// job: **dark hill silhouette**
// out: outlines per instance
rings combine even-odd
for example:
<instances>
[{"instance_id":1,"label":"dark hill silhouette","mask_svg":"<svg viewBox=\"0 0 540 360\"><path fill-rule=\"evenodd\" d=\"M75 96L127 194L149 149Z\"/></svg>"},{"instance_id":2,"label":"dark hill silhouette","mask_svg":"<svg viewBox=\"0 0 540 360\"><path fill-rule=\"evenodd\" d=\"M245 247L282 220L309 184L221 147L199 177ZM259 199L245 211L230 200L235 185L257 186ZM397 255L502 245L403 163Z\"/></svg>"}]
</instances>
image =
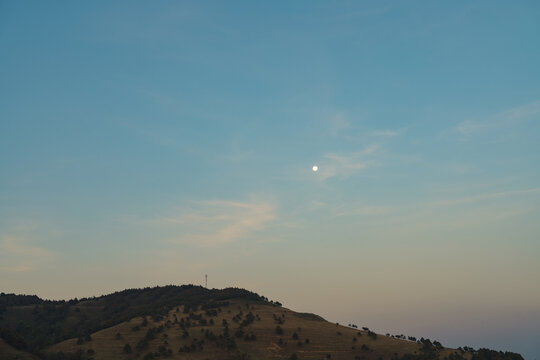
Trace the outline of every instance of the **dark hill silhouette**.
<instances>
[{"instance_id":1,"label":"dark hill silhouette","mask_svg":"<svg viewBox=\"0 0 540 360\"><path fill-rule=\"evenodd\" d=\"M192 285L172 286L125 290L97 297L57 301L43 300L36 296L8 294L0 293L0 359L42 359L59 360L140 359L149 360L159 358L198 359L359 359L414 360L440 359L453 360L523 360L519 354L481 349L476 350L466 347L458 350L445 348L437 341L376 334L367 328L358 329L356 325L342 326L330 323L315 314L299 313L283 308L280 303L246 290L237 288L211 289Z\"/></svg>"}]
</instances>

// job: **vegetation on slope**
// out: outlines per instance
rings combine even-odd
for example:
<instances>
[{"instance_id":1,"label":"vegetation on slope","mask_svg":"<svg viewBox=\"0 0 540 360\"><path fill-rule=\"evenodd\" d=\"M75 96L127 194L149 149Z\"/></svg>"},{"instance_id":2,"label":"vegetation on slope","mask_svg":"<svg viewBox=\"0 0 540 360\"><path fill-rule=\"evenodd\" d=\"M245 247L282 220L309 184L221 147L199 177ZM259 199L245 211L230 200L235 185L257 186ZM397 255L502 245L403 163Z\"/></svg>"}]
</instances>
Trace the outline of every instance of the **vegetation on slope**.
<instances>
[{"instance_id":1,"label":"vegetation on slope","mask_svg":"<svg viewBox=\"0 0 540 360\"><path fill-rule=\"evenodd\" d=\"M92 333L142 315L158 316L164 314L174 306L184 305L187 309L202 305L234 298L240 298L257 302L266 301L266 299L252 292L236 288L229 288L221 290L210 290L200 286L186 285L182 286L169 286L139 289L130 289L98 297L57 301L43 300L36 296L5 294L0 294L0 336L15 348L36 351L46 346L74 337L86 337Z\"/></svg>"},{"instance_id":2,"label":"vegetation on slope","mask_svg":"<svg viewBox=\"0 0 540 360\"><path fill-rule=\"evenodd\" d=\"M519 354L482 349L476 350L466 347L458 349L444 348L439 342L400 335L380 335L363 326L360 330L356 325L342 326L330 323L317 315L294 312L251 292L240 289L209 290L198 286L189 285L127 290L95 298L65 301L46 301L32 296L0 295L0 323L3 327L0 336L14 348L31 350L45 360L79 360L140 359L144 360L167 359L219 359L242 360L252 359L265 360L273 359L380 360L523 360Z\"/></svg>"}]
</instances>

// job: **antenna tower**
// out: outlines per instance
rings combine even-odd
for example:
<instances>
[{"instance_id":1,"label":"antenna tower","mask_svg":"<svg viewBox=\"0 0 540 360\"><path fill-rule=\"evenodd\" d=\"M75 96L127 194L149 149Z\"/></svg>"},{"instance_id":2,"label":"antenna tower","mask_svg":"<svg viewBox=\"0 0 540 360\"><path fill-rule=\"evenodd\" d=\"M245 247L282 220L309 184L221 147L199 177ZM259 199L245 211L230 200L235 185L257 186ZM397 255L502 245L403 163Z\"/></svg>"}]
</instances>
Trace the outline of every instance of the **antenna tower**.
<instances>
[{"instance_id":1,"label":"antenna tower","mask_svg":"<svg viewBox=\"0 0 540 360\"><path fill-rule=\"evenodd\" d=\"M207 284L207 280L208 276L209 275L205 274L205 288L208 288Z\"/></svg>"}]
</instances>

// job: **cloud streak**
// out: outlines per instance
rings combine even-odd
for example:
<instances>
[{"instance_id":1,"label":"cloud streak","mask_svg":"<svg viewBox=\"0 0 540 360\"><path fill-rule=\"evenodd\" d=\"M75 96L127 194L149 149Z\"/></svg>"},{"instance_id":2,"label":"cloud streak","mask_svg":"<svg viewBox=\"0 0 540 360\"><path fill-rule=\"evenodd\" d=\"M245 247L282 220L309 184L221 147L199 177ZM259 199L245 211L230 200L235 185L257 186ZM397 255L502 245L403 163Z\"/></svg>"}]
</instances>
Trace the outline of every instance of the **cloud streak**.
<instances>
[{"instance_id":1,"label":"cloud streak","mask_svg":"<svg viewBox=\"0 0 540 360\"><path fill-rule=\"evenodd\" d=\"M390 130L378 130L370 132L372 133L369 134L374 137L393 137L399 135L399 133L398 131Z\"/></svg>"},{"instance_id":2,"label":"cloud streak","mask_svg":"<svg viewBox=\"0 0 540 360\"><path fill-rule=\"evenodd\" d=\"M4 235L0 237L0 261L7 266L1 267L0 269L9 272L16 273L32 271L35 265L51 259L55 257L56 253L50 250L40 247L29 245L27 240L25 238L8 235ZM31 266L27 265L29 264L34 264Z\"/></svg>"},{"instance_id":3,"label":"cloud streak","mask_svg":"<svg viewBox=\"0 0 540 360\"><path fill-rule=\"evenodd\" d=\"M202 246L209 246L227 244L246 238L263 229L275 218L275 208L269 202L259 201L244 202L221 200L197 202L194 207L189 209L181 209L180 214L175 216L165 217L151 221L155 225L176 228L180 234L175 236L174 242L187 243Z\"/></svg>"},{"instance_id":4,"label":"cloud streak","mask_svg":"<svg viewBox=\"0 0 540 360\"><path fill-rule=\"evenodd\" d=\"M26 272L32 270L32 268L28 266L24 265L21 265L17 266L5 267L4 269L9 272L16 272L14 273Z\"/></svg>"},{"instance_id":5,"label":"cloud streak","mask_svg":"<svg viewBox=\"0 0 540 360\"><path fill-rule=\"evenodd\" d=\"M369 166L373 162L367 158L376 151L378 147L374 145L361 151L346 153L327 153L324 155L319 167L319 179L322 181L335 177L343 178L347 178L355 174Z\"/></svg>"},{"instance_id":6,"label":"cloud streak","mask_svg":"<svg viewBox=\"0 0 540 360\"><path fill-rule=\"evenodd\" d=\"M466 120L460 123L456 126L455 131L465 138L473 136L483 132L500 128L509 127L522 120L540 113L540 100L538 100L503 112L484 120Z\"/></svg>"},{"instance_id":7,"label":"cloud streak","mask_svg":"<svg viewBox=\"0 0 540 360\"><path fill-rule=\"evenodd\" d=\"M7 235L4 235L0 243L0 249L2 249L2 253L12 255L29 257L38 258L45 258L53 256L55 253L47 249L39 247L29 245L25 244L25 240L21 238Z\"/></svg>"},{"instance_id":8,"label":"cloud streak","mask_svg":"<svg viewBox=\"0 0 540 360\"><path fill-rule=\"evenodd\" d=\"M353 206L338 208L333 217L343 217L350 216L355 217L368 216L372 216L387 215L395 211L396 209L395 207L381 206L357 205Z\"/></svg>"},{"instance_id":9,"label":"cloud streak","mask_svg":"<svg viewBox=\"0 0 540 360\"><path fill-rule=\"evenodd\" d=\"M526 194L540 194L540 188L531 188L529 189L514 190L495 192L475 195L471 196L463 197L441 200L429 203L430 206L438 207L443 206L449 206L465 204L474 203L491 199L507 197Z\"/></svg>"}]
</instances>

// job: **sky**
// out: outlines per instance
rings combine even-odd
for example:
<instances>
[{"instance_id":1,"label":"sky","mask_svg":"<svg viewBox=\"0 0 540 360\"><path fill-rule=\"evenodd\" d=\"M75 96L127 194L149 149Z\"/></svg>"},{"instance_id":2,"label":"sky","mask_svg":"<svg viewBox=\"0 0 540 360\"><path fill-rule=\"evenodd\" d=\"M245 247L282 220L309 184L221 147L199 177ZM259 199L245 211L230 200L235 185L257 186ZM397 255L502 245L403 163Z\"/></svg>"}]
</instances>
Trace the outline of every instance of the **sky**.
<instances>
[{"instance_id":1,"label":"sky","mask_svg":"<svg viewBox=\"0 0 540 360\"><path fill-rule=\"evenodd\" d=\"M209 287L240 286L277 300L293 310L318 313L330 321L369 327L379 332L428 337L448 346L486 347L522 353L527 360L540 359L540 137L540 4L535 1L132 1L5 1L0 1L0 290L57 299L99 295L127 288L174 284L202 284L207 273Z\"/></svg>"}]
</instances>

